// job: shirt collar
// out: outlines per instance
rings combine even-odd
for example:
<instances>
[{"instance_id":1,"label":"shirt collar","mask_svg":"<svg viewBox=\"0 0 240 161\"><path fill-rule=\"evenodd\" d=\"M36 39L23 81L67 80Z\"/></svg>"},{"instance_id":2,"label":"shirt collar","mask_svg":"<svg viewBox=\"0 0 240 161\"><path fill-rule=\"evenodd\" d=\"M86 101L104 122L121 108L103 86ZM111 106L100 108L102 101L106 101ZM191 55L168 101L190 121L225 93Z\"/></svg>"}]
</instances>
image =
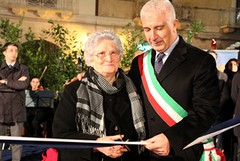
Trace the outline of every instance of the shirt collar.
<instances>
[{"instance_id":1,"label":"shirt collar","mask_svg":"<svg viewBox=\"0 0 240 161\"><path fill-rule=\"evenodd\" d=\"M7 65L10 66L8 65L14 66L16 62L9 64L11 63L6 62Z\"/></svg>"}]
</instances>

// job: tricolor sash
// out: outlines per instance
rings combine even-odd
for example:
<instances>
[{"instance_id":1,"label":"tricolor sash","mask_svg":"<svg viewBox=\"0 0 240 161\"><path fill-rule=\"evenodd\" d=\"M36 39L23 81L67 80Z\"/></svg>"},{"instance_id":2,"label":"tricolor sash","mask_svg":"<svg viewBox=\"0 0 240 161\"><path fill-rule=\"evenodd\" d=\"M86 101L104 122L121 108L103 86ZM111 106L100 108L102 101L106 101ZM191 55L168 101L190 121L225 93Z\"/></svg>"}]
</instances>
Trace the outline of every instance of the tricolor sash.
<instances>
[{"instance_id":1,"label":"tricolor sash","mask_svg":"<svg viewBox=\"0 0 240 161\"><path fill-rule=\"evenodd\" d=\"M164 89L160 84L157 79L154 73L154 69L151 63L152 54L152 52L151 48L149 51L139 56L138 61L139 69L141 76L141 77L145 91L150 103L156 112L170 127L182 120L182 119L188 115L187 111L178 104Z\"/></svg>"}]
</instances>

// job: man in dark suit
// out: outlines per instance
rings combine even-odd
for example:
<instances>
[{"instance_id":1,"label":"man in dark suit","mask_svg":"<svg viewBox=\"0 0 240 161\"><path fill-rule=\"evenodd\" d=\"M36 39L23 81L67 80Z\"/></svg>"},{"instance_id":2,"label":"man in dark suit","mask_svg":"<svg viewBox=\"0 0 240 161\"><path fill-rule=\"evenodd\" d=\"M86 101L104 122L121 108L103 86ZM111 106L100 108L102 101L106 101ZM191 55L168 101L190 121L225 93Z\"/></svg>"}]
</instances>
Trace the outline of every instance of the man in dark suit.
<instances>
[{"instance_id":1,"label":"man in dark suit","mask_svg":"<svg viewBox=\"0 0 240 161\"><path fill-rule=\"evenodd\" d=\"M148 140L145 141L149 143L145 146L149 151L150 160L177 161L199 161L203 150L203 145L199 144L183 150L186 145L207 131L214 122L218 111L219 97L219 91L216 64L212 56L201 50L186 43L181 36L178 36L177 31L178 20L176 18L174 8L169 0L149 0L143 7L141 11L141 18L146 38L152 49L138 56L134 59L129 74L141 95L145 108L145 112L147 124ZM155 60L159 55L164 54L159 63Z\"/></svg>"},{"instance_id":2,"label":"man in dark suit","mask_svg":"<svg viewBox=\"0 0 240 161\"><path fill-rule=\"evenodd\" d=\"M18 54L18 45L11 42L7 42L2 48L2 52L4 56L4 61L0 63L0 135L8 135L8 128L11 136L22 136L22 131L23 125L26 120L25 96L25 89L27 89L29 82L29 70L27 66L19 63L17 60ZM22 152L22 145L13 144L11 147L12 153L12 161L20 161ZM0 159L2 152L0 148Z\"/></svg>"}]
</instances>

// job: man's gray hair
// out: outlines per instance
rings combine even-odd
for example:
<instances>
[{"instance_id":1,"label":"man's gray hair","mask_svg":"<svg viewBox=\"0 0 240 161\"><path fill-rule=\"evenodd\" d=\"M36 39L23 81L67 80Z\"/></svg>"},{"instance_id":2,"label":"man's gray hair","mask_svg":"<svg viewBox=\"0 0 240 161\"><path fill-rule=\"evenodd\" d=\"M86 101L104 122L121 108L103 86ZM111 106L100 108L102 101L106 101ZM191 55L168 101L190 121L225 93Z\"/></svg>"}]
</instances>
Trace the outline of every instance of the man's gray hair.
<instances>
[{"instance_id":1,"label":"man's gray hair","mask_svg":"<svg viewBox=\"0 0 240 161\"><path fill-rule=\"evenodd\" d=\"M90 65L90 58L93 56L95 47L103 40L109 40L113 41L116 45L116 47L120 55L120 59L122 57L123 53L123 49L121 41L119 37L113 32L109 30L101 30L103 31L98 31L89 35L88 39L85 45L85 49L84 56L85 61L88 66Z\"/></svg>"},{"instance_id":2,"label":"man's gray hair","mask_svg":"<svg viewBox=\"0 0 240 161\"><path fill-rule=\"evenodd\" d=\"M164 11L168 14L172 14L173 17L171 18L176 19L176 15L175 10L172 4L169 0L150 0L146 3L145 3L141 10L140 14L141 18L144 14L144 13L146 10L159 11L166 10Z\"/></svg>"}]
</instances>

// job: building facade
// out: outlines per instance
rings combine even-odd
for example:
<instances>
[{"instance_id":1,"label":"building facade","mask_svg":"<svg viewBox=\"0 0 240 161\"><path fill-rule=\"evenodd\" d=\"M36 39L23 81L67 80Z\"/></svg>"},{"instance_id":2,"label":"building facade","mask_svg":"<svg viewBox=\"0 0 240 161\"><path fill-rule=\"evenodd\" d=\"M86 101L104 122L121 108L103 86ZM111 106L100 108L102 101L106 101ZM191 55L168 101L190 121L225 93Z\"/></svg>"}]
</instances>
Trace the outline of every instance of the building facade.
<instances>
[{"instance_id":1,"label":"building facade","mask_svg":"<svg viewBox=\"0 0 240 161\"><path fill-rule=\"evenodd\" d=\"M98 30L105 29L109 29L118 33L121 32L122 28L130 22L136 25L140 25L139 16L140 9L147 0L1 0L0 7L0 18L7 18L14 22L18 22L23 17L24 17L22 25L23 29L27 30L30 26L38 38L43 28L48 28L50 25L47 20L51 20L66 27L70 30L78 33L79 42L84 43L89 34ZM200 1L196 0L171 0L176 9L177 17L180 21L179 29L179 34L185 37L189 26L194 20L201 20L204 25L204 30L196 35L196 36L193 40L193 45L197 46L203 49L210 49L210 41L214 38L217 42L217 49L224 49L235 42L240 40L240 23L239 0L204 0ZM21 40L24 44L24 39Z\"/></svg>"}]
</instances>

